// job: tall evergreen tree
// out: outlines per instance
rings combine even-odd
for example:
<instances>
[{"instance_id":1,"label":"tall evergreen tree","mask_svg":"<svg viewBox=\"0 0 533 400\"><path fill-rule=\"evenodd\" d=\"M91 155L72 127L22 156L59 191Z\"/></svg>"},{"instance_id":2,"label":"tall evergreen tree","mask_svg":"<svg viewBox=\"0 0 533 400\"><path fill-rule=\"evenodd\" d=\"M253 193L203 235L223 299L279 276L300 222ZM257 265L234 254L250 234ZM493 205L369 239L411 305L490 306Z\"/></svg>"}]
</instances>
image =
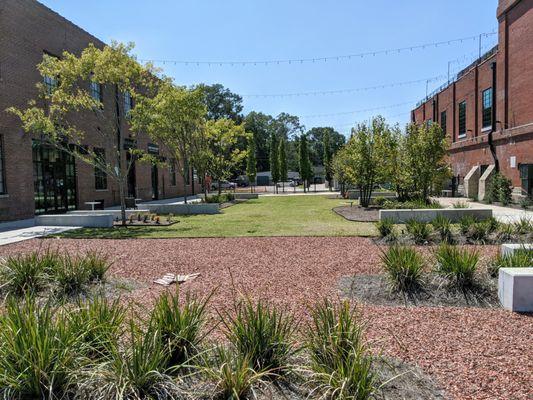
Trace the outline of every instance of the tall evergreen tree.
<instances>
[{"instance_id":1,"label":"tall evergreen tree","mask_svg":"<svg viewBox=\"0 0 533 400\"><path fill-rule=\"evenodd\" d=\"M325 173L325 179L328 183L329 190L332 191L332 155L330 143L330 136L329 131L326 130L324 134L323 141L323 161Z\"/></svg>"},{"instance_id":2,"label":"tall evergreen tree","mask_svg":"<svg viewBox=\"0 0 533 400\"><path fill-rule=\"evenodd\" d=\"M311 178L313 173L309 156L309 150L308 143L306 134L300 137L299 152L299 158L300 176L304 183L304 192L308 191L307 190L308 184Z\"/></svg>"},{"instance_id":3,"label":"tall evergreen tree","mask_svg":"<svg viewBox=\"0 0 533 400\"><path fill-rule=\"evenodd\" d=\"M277 184L280 179L279 170L278 143L278 139L276 133L272 132L270 139L270 169L273 182L275 186L275 191L277 194Z\"/></svg>"},{"instance_id":4,"label":"tall evergreen tree","mask_svg":"<svg viewBox=\"0 0 533 400\"><path fill-rule=\"evenodd\" d=\"M255 183L257 172L257 165L256 152L255 137L251 137L249 140L247 152L247 158L246 173L250 184L251 192L253 192L253 188Z\"/></svg>"},{"instance_id":5,"label":"tall evergreen tree","mask_svg":"<svg viewBox=\"0 0 533 400\"><path fill-rule=\"evenodd\" d=\"M283 192L285 192L284 184L288 179L288 165L287 160L286 143L285 141L282 137L279 144L278 158L279 170L279 176L282 183Z\"/></svg>"}]
</instances>

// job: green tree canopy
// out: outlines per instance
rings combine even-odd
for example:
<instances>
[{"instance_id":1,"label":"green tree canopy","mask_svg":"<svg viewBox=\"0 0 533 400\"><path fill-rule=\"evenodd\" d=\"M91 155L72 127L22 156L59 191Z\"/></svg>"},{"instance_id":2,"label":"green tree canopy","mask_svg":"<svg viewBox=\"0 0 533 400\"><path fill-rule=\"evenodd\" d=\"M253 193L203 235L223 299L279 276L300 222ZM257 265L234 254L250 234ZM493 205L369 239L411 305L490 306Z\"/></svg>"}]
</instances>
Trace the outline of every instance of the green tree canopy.
<instances>
[{"instance_id":1,"label":"green tree canopy","mask_svg":"<svg viewBox=\"0 0 533 400\"><path fill-rule=\"evenodd\" d=\"M246 174L248 178L250 186L253 188L256 179L257 173L257 169L256 150L255 141L253 135L251 135L248 141L247 156Z\"/></svg>"},{"instance_id":2,"label":"green tree canopy","mask_svg":"<svg viewBox=\"0 0 533 400\"><path fill-rule=\"evenodd\" d=\"M215 84L209 85L203 84L198 86L203 92L207 111L207 117L209 120L230 119L237 123L242 123L242 112L243 108L241 96L231 91L220 84Z\"/></svg>"},{"instance_id":3,"label":"green tree canopy","mask_svg":"<svg viewBox=\"0 0 533 400\"><path fill-rule=\"evenodd\" d=\"M286 146L286 142L284 138L281 138L281 139L279 143L278 158L279 172L279 177L281 181L283 184L283 192L285 189L284 184L288 179L288 168L287 159Z\"/></svg>"},{"instance_id":4,"label":"green tree canopy","mask_svg":"<svg viewBox=\"0 0 533 400\"><path fill-rule=\"evenodd\" d=\"M270 139L270 169L272 180L275 186L280 180L279 161L278 153L279 149L279 143L277 133L272 131Z\"/></svg>"},{"instance_id":5,"label":"green tree canopy","mask_svg":"<svg viewBox=\"0 0 533 400\"><path fill-rule=\"evenodd\" d=\"M313 172L309 156L309 149L307 137L305 134L302 134L299 141L299 169L300 177L304 182L304 192L306 191L311 179L313 176Z\"/></svg>"}]
</instances>

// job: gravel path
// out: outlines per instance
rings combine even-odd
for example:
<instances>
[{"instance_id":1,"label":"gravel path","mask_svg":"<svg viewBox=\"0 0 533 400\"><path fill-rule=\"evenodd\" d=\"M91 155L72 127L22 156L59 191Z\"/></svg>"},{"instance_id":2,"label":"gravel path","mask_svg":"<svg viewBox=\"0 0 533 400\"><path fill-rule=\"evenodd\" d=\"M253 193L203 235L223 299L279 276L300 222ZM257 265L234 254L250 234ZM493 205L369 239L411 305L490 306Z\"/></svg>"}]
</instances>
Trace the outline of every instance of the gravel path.
<instances>
[{"instance_id":1,"label":"gravel path","mask_svg":"<svg viewBox=\"0 0 533 400\"><path fill-rule=\"evenodd\" d=\"M32 240L0 248L0 256L36 249L43 245L58 246L69 251L103 250L114 257L115 263L111 270L111 275L137 280L142 286L132 294L136 300L148 305L165 289L151 283L153 279L169 272L191 273L200 271L201 277L185 285L190 289L204 293L219 287L212 300L212 306L220 308L231 304L235 289L245 291L255 297L266 297L305 316L305 306L316 301L322 296L337 296L340 277L358 274L370 274L379 272L379 249L371 240L362 238L298 238L170 239L118 240L68 240L64 239ZM388 353L417 364L437 379L453 399L530 399L533 388L530 378L533 372L533 315L520 315L496 309L421 307L414 308L365 306L363 311L369 319L369 337ZM496 253L497 247L486 245L483 249L484 256Z\"/></svg>"}]
</instances>

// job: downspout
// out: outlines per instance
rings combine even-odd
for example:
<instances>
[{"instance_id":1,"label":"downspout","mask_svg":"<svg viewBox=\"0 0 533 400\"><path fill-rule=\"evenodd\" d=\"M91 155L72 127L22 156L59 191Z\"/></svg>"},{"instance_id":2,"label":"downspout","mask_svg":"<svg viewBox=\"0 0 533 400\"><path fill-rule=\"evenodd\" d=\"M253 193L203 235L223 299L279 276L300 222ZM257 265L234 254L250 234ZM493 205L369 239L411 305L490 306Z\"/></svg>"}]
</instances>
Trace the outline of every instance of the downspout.
<instances>
[{"instance_id":1,"label":"downspout","mask_svg":"<svg viewBox=\"0 0 533 400\"><path fill-rule=\"evenodd\" d=\"M493 140L493 133L496 132L497 127L496 114L497 116L496 103L496 99L497 87L496 89L497 81L497 66L496 62L491 62L492 78L492 123L491 130L488 135L488 143L494 162L496 172L499 172L499 162L497 156L496 151Z\"/></svg>"}]
</instances>

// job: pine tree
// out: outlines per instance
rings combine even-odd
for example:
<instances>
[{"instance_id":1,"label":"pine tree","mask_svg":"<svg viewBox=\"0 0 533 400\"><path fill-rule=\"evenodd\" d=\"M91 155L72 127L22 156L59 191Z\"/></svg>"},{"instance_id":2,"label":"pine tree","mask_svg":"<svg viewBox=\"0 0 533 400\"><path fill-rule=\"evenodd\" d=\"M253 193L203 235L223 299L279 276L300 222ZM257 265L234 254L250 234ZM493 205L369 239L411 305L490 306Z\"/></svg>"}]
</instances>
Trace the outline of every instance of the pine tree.
<instances>
[{"instance_id":1,"label":"pine tree","mask_svg":"<svg viewBox=\"0 0 533 400\"><path fill-rule=\"evenodd\" d=\"M279 174L280 179L282 183L283 192L285 192L284 184L288 179L288 167L287 160L286 143L283 137L280 141L279 146L278 156Z\"/></svg>"},{"instance_id":2,"label":"pine tree","mask_svg":"<svg viewBox=\"0 0 533 400\"><path fill-rule=\"evenodd\" d=\"M332 158L330 142L330 135L328 131L326 131L323 138L323 148L324 152L323 157L323 163L325 171L325 179L328 183L329 190L332 191L332 174L333 176L332 167Z\"/></svg>"},{"instance_id":3,"label":"pine tree","mask_svg":"<svg viewBox=\"0 0 533 400\"><path fill-rule=\"evenodd\" d=\"M304 183L304 192L306 192L308 183L312 175L312 170L309 155L309 151L307 139L307 135L302 135L300 139L299 150L299 156L300 176Z\"/></svg>"},{"instance_id":4,"label":"pine tree","mask_svg":"<svg viewBox=\"0 0 533 400\"><path fill-rule=\"evenodd\" d=\"M277 184L280 179L279 173L278 140L276 133L272 132L270 140L270 169L273 182L275 186L275 191L277 194Z\"/></svg>"},{"instance_id":5,"label":"pine tree","mask_svg":"<svg viewBox=\"0 0 533 400\"><path fill-rule=\"evenodd\" d=\"M253 192L253 186L255 182L257 173L256 147L255 142L255 138L252 136L249 140L247 152L247 158L246 173L250 184L251 192Z\"/></svg>"}]
</instances>

